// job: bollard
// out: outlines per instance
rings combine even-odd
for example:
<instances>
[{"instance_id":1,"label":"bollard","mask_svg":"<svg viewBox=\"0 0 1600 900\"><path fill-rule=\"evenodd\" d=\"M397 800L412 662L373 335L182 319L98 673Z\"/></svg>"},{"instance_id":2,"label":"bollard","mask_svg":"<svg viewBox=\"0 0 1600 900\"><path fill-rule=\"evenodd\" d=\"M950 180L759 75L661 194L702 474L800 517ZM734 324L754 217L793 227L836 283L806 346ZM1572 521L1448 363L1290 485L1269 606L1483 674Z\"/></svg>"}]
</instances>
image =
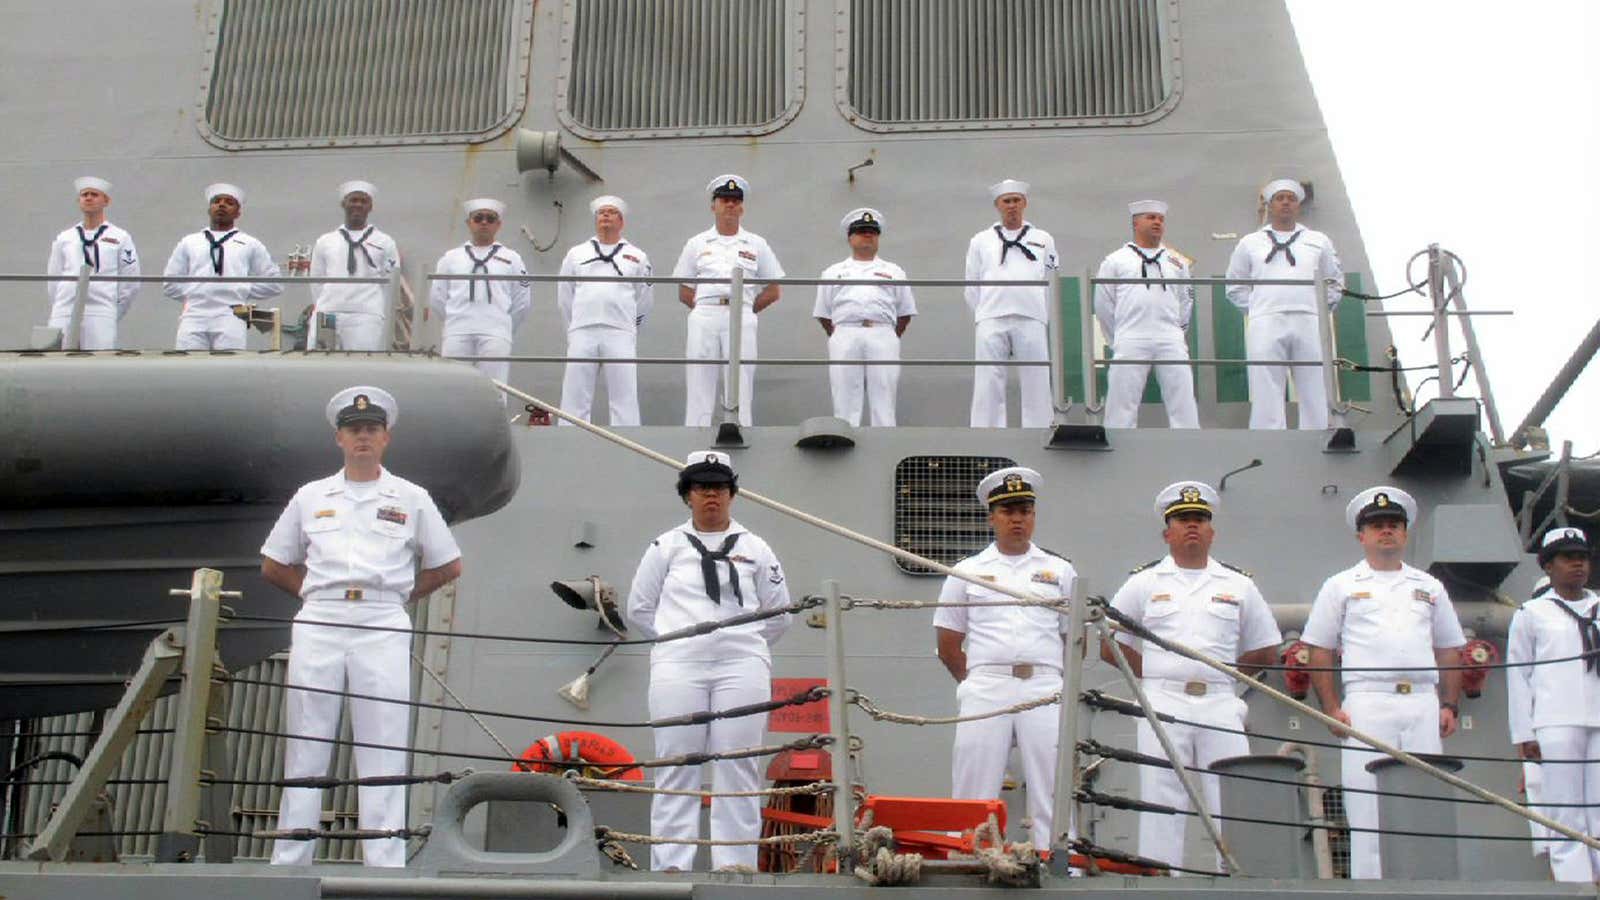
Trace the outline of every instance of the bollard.
<instances>
[{"instance_id":1,"label":"bollard","mask_svg":"<svg viewBox=\"0 0 1600 900\"><path fill-rule=\"evenodd\" d=\"M1256 823L1261 822L1306 822L1308 818L1303 789L1296 785L1237 779L1224 782L1221 792L1222 820L1221 825L1226 841L1251 877L1313 879L1318 876L1310 829ZM1212 771L1285 781L1297 781L1305 763L1301 759L1272 755L1246 755L1217 760L1209 766Z\"/></svg>"},{"instance_id":2,"label":"bollard","mask_svg":"<svg viewBox=\"0 0 1600 900\"><path fill-rule=\"evenodd\" d=\"M1394 795L1403 794L1454 799L1460 795L1457 790L1429 775L1390 757L1367 763L1366 769L1375 775L1379 799L1379 827L1392 830L1449 834L1457 833L1456 804ZM1380 834L1380 845L1383 878L1392 879L1456 880L1459 876L1457 842L1395 834ZM1414 754L1421 759L1452 774L1460 773L1464 763L1453 757L1428 754Z\"/></svg>"}]
</instances>

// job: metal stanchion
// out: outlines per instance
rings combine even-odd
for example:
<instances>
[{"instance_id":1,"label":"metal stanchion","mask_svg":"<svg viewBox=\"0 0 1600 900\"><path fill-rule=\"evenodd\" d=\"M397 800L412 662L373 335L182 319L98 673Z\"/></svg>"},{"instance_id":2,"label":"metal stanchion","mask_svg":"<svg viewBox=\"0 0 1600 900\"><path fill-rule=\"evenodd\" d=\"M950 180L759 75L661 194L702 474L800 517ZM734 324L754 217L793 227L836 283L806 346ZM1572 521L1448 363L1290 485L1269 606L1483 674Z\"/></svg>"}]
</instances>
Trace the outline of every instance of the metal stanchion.
<instances>
[{"instance_id":1,"label":"metal stanchion","mask_svg":"<svg viewBox=\"0 0 1600 900\"><path fill-rule=\"evenodd\" d=\"M81 340L83 319L89 291L90 279L93 270L86 262L80 268L75 287L75 296L67 330L63 337L62 350L80 350L82 344Z\"/></svg>"},{"instance_id":2,"label":"metal stanchion","mask_svg":"<svg viewBox=\"0 0 1600 900\"><path fill-rule=\"evenodd\" d=\"M826 598L825 621L827 636L830 728L832 737L832 765L833 779L837 787L834 793L835 828L839 835L838 854L840 872L849 872L853 861L853 828L854 810L853 779L851 767L845 668L845 647L841 597L838 581L830 579L823 582L823 592Z\"/></svg>"},{"instance_id":3,"label":"metal stanchion","mask_svg":"<svg viewBox=\"0 0 1600 900\"><path fill-rule=\"evenodd\" d=\"M1087 584L1081 574L1074 579L1063 660L1063 683L1059 712L1057 769L1053 805L1055 834L1051 835L1053 859L1061 859L1060 867L1064 868L1070 853L1066 845L1076 831L1077 818L1075 800L1078 767L1077 750L1080 708L1078 698L1082 688L1087 616L1086 606Z\"/></svg>"}]
</instances>

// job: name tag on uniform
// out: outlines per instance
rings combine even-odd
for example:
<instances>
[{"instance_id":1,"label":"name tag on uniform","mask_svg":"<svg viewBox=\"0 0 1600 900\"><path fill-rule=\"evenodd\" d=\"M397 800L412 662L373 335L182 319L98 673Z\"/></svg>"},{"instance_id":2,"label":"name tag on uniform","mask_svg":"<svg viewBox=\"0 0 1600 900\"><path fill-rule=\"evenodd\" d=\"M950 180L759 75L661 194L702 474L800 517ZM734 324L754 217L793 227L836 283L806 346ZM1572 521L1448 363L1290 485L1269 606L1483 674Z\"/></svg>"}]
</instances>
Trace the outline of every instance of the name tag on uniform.
<instances>
[{"instance_id":1,"label":"name tag on uniform","mask_svg":"<svg viewBox=\"0 0 1600 900\"><path fill-rule=\"evenodd\" d=\"M1169 593L1159 593L1151 596L1150 599L1151 602L1164 602L1172 600L1172 595Z\"/></svg>"},{"instance_id":2,"label":"name tag on uniform","mask_svg":"<svg viewBox=\"0 0 1600 900\"><path fill-rule=\"evenodd\" d=\"M407 513L398 507L387 506L385 507L379 507L376 513L377 520L390 522L401 525L405 524L407 520Z\"/></svg>"},{"instance_id":3,"label":"name tag on uniform","mask_svg":"<svg viewBox=\"0 0 1600 900\"><path fill-rule=\"evenodd\" d=\"M1352 593L1348 597L1349 600L1356 600L1371 599L1371 593L1366 591Z\"/></svg>"},{"instance_id":4,"label":"name tag on uniform","mask_svg":"<svg viewBox=\"0 0 1600 900\"><path fill-rule=\"evenodd\" d=\"M1211 601L1215 603L1220 603L1237 607L1240 605L1238 600L1232 594L1218 594L1212 596Z\"/></svg>"},{"instance_id":5,"label":"name tag on uniform","mask_svg":"<svg viewBox=\"0 0 1600 900\"><path fill-rule=\"evenodd\" d=\"M1433 605L1435 602L1433 595L1425 589L1416 589L1413 593L1413 599Z\"/></svg>"},{"instance_id":6,"label":"name tag on uniform","mask_svg":"<svg viewBox=\"0 0 1600 900\"><path fill-rule=\"evenodd\" d=\"M332 518L336 516L336 509L323 509L315 512L314 519Z\"/></svg>"},{"instance_id":7,"label":"name tag on uniform","mask_svg":"<svg viewBox=\"0 0 1600 900\"><path fill-rule=\"evenodd\" d=\"M1032 575L1031 580L1036 583L1050 584L1059 585L1059 578L1057 574L1050 570L1040 570Z\"/></svg>"}]
</instances>

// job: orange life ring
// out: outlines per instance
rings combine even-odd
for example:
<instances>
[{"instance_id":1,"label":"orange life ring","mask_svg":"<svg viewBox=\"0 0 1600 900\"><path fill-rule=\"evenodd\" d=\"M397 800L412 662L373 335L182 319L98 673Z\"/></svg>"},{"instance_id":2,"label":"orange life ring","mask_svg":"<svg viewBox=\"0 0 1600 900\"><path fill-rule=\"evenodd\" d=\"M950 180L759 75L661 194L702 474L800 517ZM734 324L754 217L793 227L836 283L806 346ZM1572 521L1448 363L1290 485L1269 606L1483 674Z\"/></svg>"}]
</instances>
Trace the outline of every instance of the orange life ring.
<instances>
[{"instance_id":1,"label":"orange life ring","mask_svg":"<svg viewBox=\"0 0 1600 900\"><path fill-rule=\"evenodd\" d=\"M622 744L601 734L582 731L567 731L545 737L531 744L521 755L521 760L513 765L513 771L558 773L573 769L588 777L630 781L644 781L643 770L637 767L624 767L637 761ZM581 767L551 765L551 762L586 763Z\"/></svg>"}]
</instances>

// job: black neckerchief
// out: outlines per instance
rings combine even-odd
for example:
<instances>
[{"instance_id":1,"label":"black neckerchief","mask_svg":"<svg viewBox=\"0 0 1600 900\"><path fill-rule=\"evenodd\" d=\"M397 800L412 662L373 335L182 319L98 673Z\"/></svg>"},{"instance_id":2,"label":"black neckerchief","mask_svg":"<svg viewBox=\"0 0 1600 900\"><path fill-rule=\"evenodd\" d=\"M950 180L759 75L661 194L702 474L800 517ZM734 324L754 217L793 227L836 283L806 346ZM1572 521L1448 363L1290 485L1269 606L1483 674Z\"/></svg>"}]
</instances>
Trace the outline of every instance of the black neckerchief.
<instances>
[{"instance_id":1,"label":"black neckerchief","mask_svg":"<svg viewBox=\"0 0 1600 900\"><path fill-rule=\"evenodd\" d=\"M742 608L743 600L738 572L733 562L728 556L742 532L731 534L727 537L718 551L710 551L693 535L685 531L684 535L694 549L698 551L701 557L701 566L707 595L714 604L720 605L721 593L719 580L716 570L716 562L721 561L726 563L735 596Z\"/></svg>"},{"instance_id":2,"label":"black neckerchief","mask_svg":"<svg viewBox=\"0 0 1600 900\"><path fill-rule=\"evenodd\" d=\"M1024 224L1015 240L1008 240L1005 236L1001 225L994 225L994 231L1001 241L1002 249L1000 260L1000 265L1004 265L1007 252L1014 247L1024 254L1029 261L1037 261L1037 257L1027 246L1022 243L1022 239L1031 228L1031 225Z\"/></svg>"},{"instance_id":3,"label":"black neckerchief","mask_svg":"<svg viewBox=\"0 0 1600 900\"><path fill-rule=\"evenodd\" d=\"M1587 616L1578 613L1570 607L1557 595L1552 595L1550 599L1560 610L1571 618L1578 624L1583 649L1585 670L1600 676L1600 656L1594 655L1600 652L1600 625L1597 625L1596 616L1600 611L1600 604L1591 607Z\"/></svg>"},{"instance_id":4,"label":"black neckerchief","mask_svg":"<svg viewBox=\"0 0 1600 900\"><path fill-rule=\"evenodd\" d=\"M473 254L471 244L464 245L464 251L472 264L471 273L482 272L488 274L488 262L492 260L500 247L499 243L494 243L491 247L487 255L480 259ZM476 280L469 280L469 302L475 302L475 296ZM486 287L486 289L492 301L492 287Z\"/></svg>"},{"instance_id":5,"label":"black neckerchief","mask_svg":"<svg viewBox=\"0 0 1600 900\"><path fill-rule=\"evenodd\" d=\"M76 227L82 250L85 265L91 266L97 274L100 270L100 249L98 241L107 228L107 224L103 223L90 237L81 225Z\"/></svg>"},{"instance_id":6,"label":"black neckerchief","mask_svg":"<svg viewBox=\"0 0 1600 900\"><path fill-rule=\"evenodd\" d=\"M1157 278L1162 276L1160 261L1164 253L1164 248L1158 248L1153 256L1146 256L1142 249L1130 242L1127 247L1135 252L1141 260L1141 278L1148 279L1147 267L1154 266L1157 271Z\"/></svg>"},{"instance_id":7,"label":"black neckerchief","mask_svg":"<svg viewBox=\"0 0 1600 900\"><path fill-rule=\"evenodd\" d=\"M374 231L374 226L368 226L359 239L353 238L345 226L340 226L339 232L347 242L347 274L353 276L357 273L356 254L358 248L366 261L369 268L376 269L377 267L365 243Z\"/></svg>"},{"instance_id":8,"label":"black neckerchief","mask_svg":"<svg viewBox=\"0 0 1600 900\"><path fill-rule=\"evenodd\" d=\"M1271 229L1264 231L1273 245L1264 262L1269 264L1279 252L1283 253L1289 265L1293 266L1297 264L1291 246L1304 232L1297 229L1287 241L1279 242Z\"/></svg>"},{"instance_id":9,"label":"black neckerchief","mask_svg":"<svg viewBox=\"0 0 1600 900\"><path fill-rule=\"evenodd\" d=\"M586 265L593 262L603 262L609 264L615 271L618 276L622 276L623 274L615 259L626 242L619 239L610 255L603 253L596 239L591 239L590 242L595 254L593 258L584 261L579 265Z\"/></svg>"},{"instance_id":10,"label":"black neckerchief","mask_svg":"<svg viewBox=\"0 0 1600 900\"><path fill-rule=\"evenodd\" d=\"M225 255L224 244L238 233L236 229L228 231L219 239L214 239L209 229L201 232L210 245L210 257L214 274L222 277L224 270L224 263Z\"/></svg>"}]
</instances>

